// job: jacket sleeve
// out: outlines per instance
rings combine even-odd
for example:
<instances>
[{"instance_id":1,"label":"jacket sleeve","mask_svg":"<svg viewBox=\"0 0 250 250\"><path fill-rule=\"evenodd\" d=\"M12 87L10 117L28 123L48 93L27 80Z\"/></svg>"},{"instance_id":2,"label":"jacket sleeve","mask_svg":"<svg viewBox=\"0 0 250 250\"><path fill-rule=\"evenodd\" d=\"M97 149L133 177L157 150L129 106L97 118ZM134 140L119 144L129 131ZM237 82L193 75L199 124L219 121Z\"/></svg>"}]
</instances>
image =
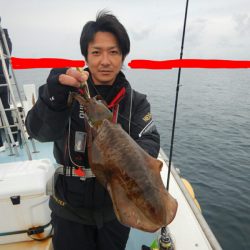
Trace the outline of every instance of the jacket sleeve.
<instances>
[{"instance_id":1,"label":"jacket sleeve","mask_svg":"<svg viewBox=\"0 0 250 250\"><path fill-rule=\"evenodd\" d=\"M160 136L153 121L149 103L146 98L146 96L138 93L139 92L134 91L133 106L132 110L131 125L131 135L134 140L148 153L152 156L156 158L158 156L160 148Z\"/></svg>"},{"instance_id":2,"label":"jacket sleeve","mask_svg":"<svg viewBox=\"0 0 250 250\"><path fill-rule=\"evenodd\" d=\"M59 75L65 73L67 69L52 69L47 80L47 83L39 88L39 92L38 99L34 106L28 113L25 122L26 128L28 133L31 137L43 142L54 141L61 138L63 135L67 125L70 112L70 110L67 106L67 100L69 91L74 91L75 88L62 85L59 82Z\"/></svg>"}]
</instances>

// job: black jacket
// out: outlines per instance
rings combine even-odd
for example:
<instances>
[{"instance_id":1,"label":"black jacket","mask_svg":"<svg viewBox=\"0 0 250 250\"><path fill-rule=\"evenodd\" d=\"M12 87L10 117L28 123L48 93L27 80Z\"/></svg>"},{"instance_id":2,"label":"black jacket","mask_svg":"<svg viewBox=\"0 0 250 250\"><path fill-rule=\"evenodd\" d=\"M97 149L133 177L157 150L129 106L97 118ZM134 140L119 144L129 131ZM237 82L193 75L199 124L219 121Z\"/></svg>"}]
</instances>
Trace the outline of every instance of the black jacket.
<instances>
[{"instance_id":1,"label":"black jacket","mask_svg":"<svg viewBox=\"0 0 250 250\"><path fill-rule=\"evenodd\" d=\"M26 119L26 127L30 136L42 142L54 141L54 156L57 162L64 165L70 166L74 165L69 158L69 153L76 164L89 168L88 162L87 153L79 153L74 151L75 136L76 131L85 132L83 108L75 101L71 109L67 107L67 98L69 91L78 91L74 88L61 85L58 80L59 75L66 72L66 69L53 69L47 79L47 83L39 88L39 98L35 105L29 112ZM60 197L66 199L67 201L81 217L73 215L73 211L65 209L51 198L50 206L54 212L58 215L71 220L88 224L98 224L114 218L111 199L105 189L93 178L81 181L76 177L60 176L56 184L56 188ZM150 105L147 100L146 96L132 89L122 72L120 72L117 77L112 87L108 90L108 94L104 99L109 105L123 89L125 94L119 104L119 110L117 122L121 124L124 130L146 151L155 158L158 155L160 146L160 138L152 119L150 111ZM101 89L93 84L91 77L89 77L88 84L91 96L96 96ZM70 150L67 146L66 138L70 138ZM70 130L69 127L69 119L70 121Z\"/></svg>"}]
</instances>

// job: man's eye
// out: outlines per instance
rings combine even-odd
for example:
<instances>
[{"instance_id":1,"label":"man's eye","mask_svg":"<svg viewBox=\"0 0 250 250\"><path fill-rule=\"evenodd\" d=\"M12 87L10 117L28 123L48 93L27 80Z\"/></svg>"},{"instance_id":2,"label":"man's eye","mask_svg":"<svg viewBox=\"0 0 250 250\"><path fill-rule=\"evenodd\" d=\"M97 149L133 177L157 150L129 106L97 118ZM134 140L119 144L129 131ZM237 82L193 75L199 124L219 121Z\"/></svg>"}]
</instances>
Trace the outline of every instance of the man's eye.
<instances>
[{"instance_id":1,"label":"man's eye","mask_svg":"<svg viewBox=\"0 0 250 250\"><path fill-rule=\"evenodd\" d=\"M92 51L92 54L95 55L99 54L99 52L97 51Z\"/></svg>"},{"instance_id":2,"label":"man's eye","mask_svg":"<svg viewBox=\"0 0 250 250\"><path fill-rule=\"evenodd\" d=\"M110 53L114 55L120 54L119 53L119 51L117 50L111 50Z\"/></svg>"}]
</instances>

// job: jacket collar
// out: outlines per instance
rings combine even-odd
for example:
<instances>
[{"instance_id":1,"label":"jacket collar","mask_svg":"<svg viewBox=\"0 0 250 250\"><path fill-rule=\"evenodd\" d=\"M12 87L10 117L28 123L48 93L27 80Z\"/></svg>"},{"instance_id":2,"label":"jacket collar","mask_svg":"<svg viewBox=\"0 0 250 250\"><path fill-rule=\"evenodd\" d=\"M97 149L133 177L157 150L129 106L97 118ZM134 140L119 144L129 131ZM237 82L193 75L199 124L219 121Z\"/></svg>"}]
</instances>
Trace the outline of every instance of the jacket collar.
<instances>
[{"instance_id":1,"label":"jacket collar","mask_svg":"<svg viewBox=\"0 0 250 250\"><path fill-rule=\"evenodd\" d=\"M127 89L130 85L126 78L124 74L120 71L117 76L111 88L110 92L105 101L109 104L113 101L116 97L124 88ZM92 78L91 73L88 68L84 69L90 73L88 74L90 74L87 82L88 82L89 89L91 96L95 96L98 95L95 85Z\"/></svg>"}]
</instances>

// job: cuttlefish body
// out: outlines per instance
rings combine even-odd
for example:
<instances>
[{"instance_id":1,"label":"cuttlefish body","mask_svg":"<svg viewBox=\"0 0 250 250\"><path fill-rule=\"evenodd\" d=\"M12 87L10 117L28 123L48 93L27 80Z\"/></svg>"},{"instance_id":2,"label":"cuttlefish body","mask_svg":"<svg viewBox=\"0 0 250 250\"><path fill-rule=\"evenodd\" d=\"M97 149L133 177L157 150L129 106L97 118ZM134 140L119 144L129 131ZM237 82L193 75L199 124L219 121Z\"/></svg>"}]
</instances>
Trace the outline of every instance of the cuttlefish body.
<instances>
[{"instance_id":1,"label":"cuttlefish body","mask_svg":"<svg viewBox=\"0 0 250 250\"><path fill-rule=\"evenodd\" d=\"M120 125L110 122L112 114L106 106L93 98L87 100L76 94L72 97L76 99L85 107L89 122L92 127L88 133L90 139L88 149L88 155L91 168L97 179L103 186L107 188L112 200L115 213L119 221L125 225L149 232L154 232L160 228L167 225L174 219L177 209L177 202L166 190L162 181L160 174L162 166L162 162L152 157L146 152L124 131Z\"/></svg>"}]
</instances>

